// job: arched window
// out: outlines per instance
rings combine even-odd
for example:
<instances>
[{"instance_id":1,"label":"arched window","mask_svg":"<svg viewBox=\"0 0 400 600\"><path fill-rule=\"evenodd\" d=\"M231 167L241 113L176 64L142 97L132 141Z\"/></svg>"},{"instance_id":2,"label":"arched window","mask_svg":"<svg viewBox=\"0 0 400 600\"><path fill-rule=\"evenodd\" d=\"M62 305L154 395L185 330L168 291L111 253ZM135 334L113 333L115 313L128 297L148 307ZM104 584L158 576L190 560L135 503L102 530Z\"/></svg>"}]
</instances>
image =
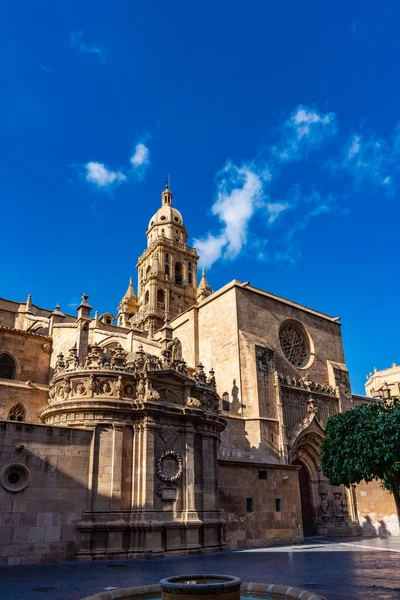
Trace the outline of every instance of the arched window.
<instances>
[{"instance_id":1,"label":"arched window","mask_svg":"<svg viewBox=\"0 0 400 600\"><path fill-rule=\"evenodd\" d=\"M229 394L230 393L226 392L222 395L222 410L226 412L229 412L230 409Z\"/></svg>"},{"instance_id":2,"label":"arched window","mask_svg":"<svg viewBox=\"0 0 400 600\"><path fill-rule=\"evenodd\" d=\"M20 422L25 421L25 410L23 406L19 403L16 403L10 410L8 414L8 420L14 421L18 421Z\"/></svg>"},{"instance_id":3,"label":"arched window","mask_svg":"<svg viewBox=\"0 0 400 600\"><path fill-rule=\"evenodd\" d=\"M0 379L15 379L16 371L16 364L14 360L10 355L6 354L0 354Z\"/></svg>"},{"instance_id":4,"label":"arched window","mask_svg":"<svg viewBox=\"0 0 400 600\"><path fill-rule=\"evenodd\" d=\"M146 280L150 275L151 271L151 267L149 264L146 270Z\"/></svg>"},{"instance_id":5,"label":"arched window","mask_svg":"<svg viewBox=\"0 0 400 600\"><path fill-rule=\"evenodd\" d=\"M193 277L191 272L189 272L188 277L188 283L191 284L193 283Z\"/></svg>"},{"instance_id":6,"label":"arched window","mask_svg":"<svg viewBox=\"0 0 400 600\"><path fill-rule=\"evenodd\" d=\"M166 264L165 267L165 276L166 274L169 278L170 274L170 268L169 264Z\"/></svg>"},{"instance_id":7,"label":"arched window","mask_svg":"<svg viewBox=\"0 0 400 600\"><path fill-rule=\"evenodd\" d=\"M182 285L183 281L183 278L182 265L180 262L176 262L175 265L175 283L178 285Z\"/></svg>"},{"instance_id":8,"label":"arched window","mask_svg":"<svg viewBox=\"0 0 400 600\"><path fill-rule=\"evenodd\" d=\"M158 308L164 308L165 306L165 294L163 290L162 289L158 289L157 294L157 302Z\"/></svg>"},{"instance_id":9,"label":"arched window","mask_svg":"<svg viewBox=\"0 0 400 600\"><path fill-rule=\"evenodd\" d=\"M145 296L145 305L148 305L149 303L149 291L146 291Z\"/></svg>"},{"instance_id":10,"label":"arched window","mask_svg":"<svg viewBox=\"0 0 400 600\"><path fill-rule=\"evenodd\" d=\"M174 360L182 360L182 346L181 341L177 338L175 338L174 341L173 352L173 356Z\"/></svg>"},{"instance_id":11,"label":"arched window","mask_svg":"<svg viewBox=\"0 0 400 600\"><path fill-rule=\"evenodd\" d=\"M188 270L191 271L192 271L192 263L190 260L188 263Z\"/></svg>"}]
</instances>

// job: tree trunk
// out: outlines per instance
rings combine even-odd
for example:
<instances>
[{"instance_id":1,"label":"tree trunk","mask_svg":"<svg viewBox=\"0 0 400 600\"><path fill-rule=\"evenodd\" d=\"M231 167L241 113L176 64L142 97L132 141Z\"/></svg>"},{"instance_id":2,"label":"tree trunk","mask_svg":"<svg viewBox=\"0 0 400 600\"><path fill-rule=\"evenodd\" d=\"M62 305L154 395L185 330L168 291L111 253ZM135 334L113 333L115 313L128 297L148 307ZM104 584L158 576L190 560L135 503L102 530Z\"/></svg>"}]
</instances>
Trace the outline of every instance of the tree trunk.
<instances>
[{"instance_id":1,"label":"tree trunk","mask_svg":"<svg viewBox=\"0 0 400 600\"><path fill-rule=\"evenodd\" d=\"M400 524L400 472L397 472L391 479L392 488L393 490L393 494L396 506L397 514L399 522L399 526Z\"/></svg>"}]
</instances>

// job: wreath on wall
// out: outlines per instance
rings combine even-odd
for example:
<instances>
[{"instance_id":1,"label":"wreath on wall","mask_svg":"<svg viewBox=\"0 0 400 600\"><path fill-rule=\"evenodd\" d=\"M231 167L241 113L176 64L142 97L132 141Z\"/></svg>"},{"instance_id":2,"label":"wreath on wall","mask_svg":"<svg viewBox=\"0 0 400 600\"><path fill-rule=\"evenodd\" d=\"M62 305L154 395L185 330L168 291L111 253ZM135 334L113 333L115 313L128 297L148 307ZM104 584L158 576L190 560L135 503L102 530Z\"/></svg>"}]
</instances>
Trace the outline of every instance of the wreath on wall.
<instances>
[{"instance_id":1,"label":"wreath on wall","mask_svg":"<svg viewBox=\"0 0 400 600\"><path fill-rule=\"evenodd\" d=\"M157 461L156 471L159 478L163 481L168 483L172 483L178 480L182 474L182 461L179 455L175 451L171 450L167 450L161 454ZM175 473L171 473L172 469L170 468L166 471L165 469L166 463L171 467L171 463L175 463Z\"/></svg>"}]
</instances>

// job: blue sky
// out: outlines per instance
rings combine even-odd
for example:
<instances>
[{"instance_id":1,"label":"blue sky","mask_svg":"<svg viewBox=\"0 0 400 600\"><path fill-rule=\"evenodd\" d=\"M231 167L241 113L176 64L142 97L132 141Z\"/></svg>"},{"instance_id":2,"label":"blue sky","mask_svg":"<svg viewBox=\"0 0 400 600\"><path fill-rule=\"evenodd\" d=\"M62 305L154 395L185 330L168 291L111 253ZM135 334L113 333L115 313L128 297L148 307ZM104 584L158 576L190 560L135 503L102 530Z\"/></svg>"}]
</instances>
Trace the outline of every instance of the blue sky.
<instances>
[{"instance_id":1,"label":"blue sky","mask_svg":"<svg viewBox=\"0 0 400 600\"><path fill-rule=\"evenodd\" d=\"M193 3L180 1L10 2L0 2L0 38L2 69L0 137L2 196L1 219L2 227L1 296L22 301L31 292L35 304L51 308L59 301L63 310L74 314L74 304L85 291L95 309L114 311L145 245L144 234L150 217L158 207L164 180L170 172L175 206L182 210L191 240L199 249L213 289L236 278L342 319L345 352L354 391L361 394L367 371L399 362L398 275L398 241L400 166L399 39L400 6L396 3L249 0Z\"/></svg>"}]
</instances>

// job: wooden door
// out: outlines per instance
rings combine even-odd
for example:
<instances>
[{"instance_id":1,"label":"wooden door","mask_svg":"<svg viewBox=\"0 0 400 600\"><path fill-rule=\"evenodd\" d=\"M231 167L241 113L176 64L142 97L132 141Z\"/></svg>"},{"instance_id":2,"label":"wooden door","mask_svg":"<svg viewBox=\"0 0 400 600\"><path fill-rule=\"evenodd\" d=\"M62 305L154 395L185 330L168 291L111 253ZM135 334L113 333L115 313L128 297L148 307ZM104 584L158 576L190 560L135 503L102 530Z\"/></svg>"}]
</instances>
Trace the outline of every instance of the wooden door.
<instances>
[{"instance_id":1,"label":"wooden door","mask_svg":"<svg viewBox=\"0 0 400 600\"><path fill-rule=\"evenodd\" d=\"M301 506L303 526L303 532L305 537L314 535L315 531L313 520L312 509L312 505L310 489L310 485L308 473L305 467L299 462L301 468L298 473L299 473L299 482L300 490Z\"/></svg>"}]
</instances>

